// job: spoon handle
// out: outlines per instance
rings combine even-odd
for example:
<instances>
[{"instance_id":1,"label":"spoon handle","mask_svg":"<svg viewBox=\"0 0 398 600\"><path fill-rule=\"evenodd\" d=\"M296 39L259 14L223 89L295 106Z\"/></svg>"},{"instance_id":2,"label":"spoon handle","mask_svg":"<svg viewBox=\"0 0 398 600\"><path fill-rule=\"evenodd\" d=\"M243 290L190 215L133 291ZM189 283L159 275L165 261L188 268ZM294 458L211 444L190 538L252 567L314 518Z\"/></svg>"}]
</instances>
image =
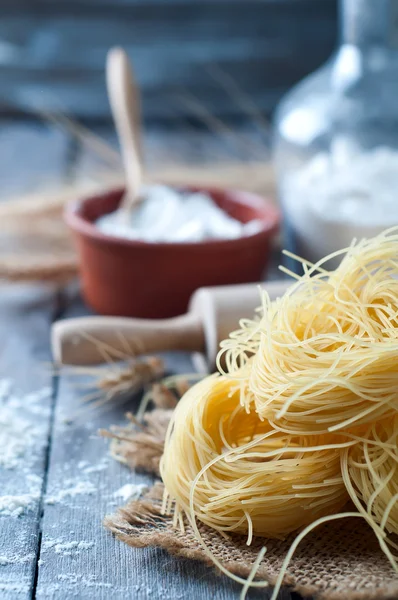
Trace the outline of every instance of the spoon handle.
<instances>
[{"instance_id":1,"label":"spoon handle","mask_svg":"<svg viewBox=\"0 0 398 600\"><path fill-rule=\"evenodd\" d=\"M125 193L120 209L130 210L139 200L139 195L142 179L142 170L140 157L141 147L139 131L139 103L137 99L137 87L135 83L130 62L126 53L122 48L115 47L108 52L106 70L107 90L112 113L119 141L126 180L127 193Z\"/></svg>"}]
</instances>

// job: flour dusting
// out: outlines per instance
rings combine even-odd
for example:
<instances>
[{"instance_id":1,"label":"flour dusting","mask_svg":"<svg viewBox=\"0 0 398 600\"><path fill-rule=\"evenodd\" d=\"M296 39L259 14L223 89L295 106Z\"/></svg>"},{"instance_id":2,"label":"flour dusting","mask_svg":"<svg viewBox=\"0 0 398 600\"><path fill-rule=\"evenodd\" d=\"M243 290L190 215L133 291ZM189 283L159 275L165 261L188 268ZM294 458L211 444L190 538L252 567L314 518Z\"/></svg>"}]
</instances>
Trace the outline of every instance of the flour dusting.
<instances>
[{"instance_id":1,"label":"flour dusting","mask_svg":"<svg viewBox=\"0 0 398 600\"><path fill-rule=\"evenodd\" d=\"M90 495L96 492L97 488L89 481L80 481L73 485L73 480L66 480L65 483L65 488L61 489L56 493L46 498L45 503L48 505L53 505L61 502L68 498L73 498L79 495Z\"/></svg>"},{"instance_id":2,"label":"flour dusting","mask_svg":"<svg viewBox=\"0 0 398 600\"><path fill-rule=\"evenodd\" d=\"M24 484L25 489L18 487L18 494L5 494L0 496L0 517L10 517L15 518L20 516L24 513L35 508L40 497L42 481L38 475L29 472L31 462L37 455L37 451L41 449L46 440L45 432L46 422L38 422L37 414L44 415L47 408L42 401L48 398L51 392L50 388L44 388L36 392L27 394L16 394L12 380L2 378L0 382L0 470L18 470L25 478Z\"/></svg>"},{"instance_id":3,"label":"flour dusting","mask_svg":"<svg viewBox=\"0 0 398 600\"><path fill-rule=\"evenodd\" d=\"M48 398L51 393L50 388L44 388L34 393L16 395L11 379L0 379L0 468L9 469L14 469L21 465L26 456L30 455L33 448L43 442L43 424L32 423L32 415L43 414L47 407L42 407L42 400Z\"/></svg>"},{"instance_id":4,"label":"flour dusting","mask_svg":"<svg viewBox=\"0 0 398 600\"><path fill-rule=\"evenodd\" d=\"M79 470L81 470L84 474L88 474L100 472L106 470L109 464L109 461L107 457L104 457L100 462L94 465L89 465L91 464L87 461L80 461L77 466Z\"/></svg>"},{"instance_id":5,"label":"flour dusting","mask_svg":"<svg viewBox=\"0 0 398 600\"><path fill-rule=\"evenodd\" d=\"M94 546L94 542L84 541L77 541L63 542L59 540L50 540L43 541L42 547L43 551L53 550L57 554L65 556L71 556L74 554L80 554L81 551L90 549Z\"/></svg>"},{"instance_id":6,"label":"flour dusting","mask_svg":"<svg viewBox=\"0 0 398 600\"><path fill-rule=\"evenodd\" d=\"M41 493L42 480L38 475L32 474L28 474L25 480L26 492L22 494L8 494L0 496L0 517L18 517L27 511L35 508L40 497Z\"/></svg>"},{"instance_id":7,"label":"flour dusting","mask_svg":"<svg viewBox=\"0 0 398 600\"><path fill-rule=\"evenodd\" d=\"M35 554L33 553L29 553L21 556L19 555L9 555L11 556L0 555L0 566L4 566L14 564L21 564L29 562L34 560L35 558Z\"/></svg>"},{"instance_id":8,"label":"flour dusting","mask_svg":"<svg viewBox=\"0 0 398 600\"><path fill-rule=\"evenodd\" d=\"M34 508L36 503L40 496L36 491L32 493L19 495L8 495L0 496L0 516L17 517L21 515L26 511Z\"/></svg>"},{"instance_id":9,"label":"flour dusting","mask_svg":"<svg viewBox=\"0 0 398 600\"><path fill-rule=\"evenodd\" d=\"M74 574L65 573L67 574L58 574L58 580L69 584L75 585L79 585L79 587L85 587L90 588L94 587L103 588L116 588L113 584L106 582L97 581L94 576L78 574L72 573ZM128 590L124 590L126 594Z\"/></svg>"},{"instance_id":10,"label":"flour dusting","mask_svg":"<svg viewBox=\"0 0 398 600\"><path fill-rule=\"evenodd\" d=\"M114 494L115 497L122 498L123 501L126 502L130 500L137 500L141 496L148 491L149 487L145 484L126 484L116 491Z\"/></svg>"}]
</instances>

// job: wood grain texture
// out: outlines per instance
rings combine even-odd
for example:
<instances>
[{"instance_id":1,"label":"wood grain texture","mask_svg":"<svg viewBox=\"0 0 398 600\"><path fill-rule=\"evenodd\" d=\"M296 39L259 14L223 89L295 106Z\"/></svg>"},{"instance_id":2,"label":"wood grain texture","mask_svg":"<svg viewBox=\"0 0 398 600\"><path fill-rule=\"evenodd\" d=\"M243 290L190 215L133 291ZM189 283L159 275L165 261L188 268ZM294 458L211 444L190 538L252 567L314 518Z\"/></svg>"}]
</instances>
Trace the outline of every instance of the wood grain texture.
<instances>
[{"instance_id":1,"label":"wood grain texture","mask_svg":"<svg viewBox=\"0 0 398 600\"><path fill-rule=\"evenodd\" d=\"M41 493L45 479L46 460L51 418L52 395L51 393L32 409L32 405L27 406L21 417L32 428L39 428L40 436L33 447L29 447L14 468L6 469L0 465L0 495L22 495L33 492L38 495L30 508L18 517L0 516L0 596L2 600L29 599L32 595L40 536L39 525L41 510ZM52 384L52 375L48 368L44 368L44 362L48 363L50 356L48 337L50 325L54 309L54 295L46 290L21 287L0 287L0 378L10 379L14 394L21 396Z\"/></svg>"}]
</instances>

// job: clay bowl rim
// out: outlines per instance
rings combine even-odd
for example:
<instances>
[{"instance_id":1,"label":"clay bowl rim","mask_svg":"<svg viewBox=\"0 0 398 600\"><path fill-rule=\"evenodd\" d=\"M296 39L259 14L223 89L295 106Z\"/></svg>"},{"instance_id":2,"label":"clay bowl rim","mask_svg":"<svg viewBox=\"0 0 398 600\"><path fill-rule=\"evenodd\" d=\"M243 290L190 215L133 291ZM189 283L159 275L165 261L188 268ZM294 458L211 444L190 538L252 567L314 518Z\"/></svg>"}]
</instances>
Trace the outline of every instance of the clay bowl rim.
<instances>
[{"instance_id":1,"label":"clay bowl rim","mask_svg":"<svg viewBox=\"0 0 398 600\"><path fill-rule=\"evenodd\" d=\"M213 239L196 242L150 242L143 240L133 240L103 233L96 227L94 223L81 214L83 208L86 203L95 201L109 195L123 195L125 188L120 186L86 196L66 204L64 211L64 217L67 224L73 231L101 243L111 244L118 247L158 249L163 250L172 248L185 249L214 249L236 245L246 246L256 239L263 238L265 233L270 239L278 232L281 222L281 211L276 207L264 196L248 191L232 188L223 188L215 186L183 185L168 185L170 187L185 191L204 192L213 198L218 195L226 195L231 203L251 206L256 210L263 210L265 218L257 217L261 222L261 228L255 233L232 239ZM108 214L104 211L103 215Z\"/></svg>"}]
</instances>

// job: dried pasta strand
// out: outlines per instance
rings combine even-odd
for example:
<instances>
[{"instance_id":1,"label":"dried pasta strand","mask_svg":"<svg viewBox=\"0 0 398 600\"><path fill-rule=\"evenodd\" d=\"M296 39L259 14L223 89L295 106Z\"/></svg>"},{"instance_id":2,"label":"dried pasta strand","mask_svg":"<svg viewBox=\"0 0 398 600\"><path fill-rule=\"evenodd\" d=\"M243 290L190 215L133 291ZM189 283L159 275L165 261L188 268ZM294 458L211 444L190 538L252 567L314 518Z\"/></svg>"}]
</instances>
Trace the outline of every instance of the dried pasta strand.
<instances>
[{"instance_id":1,"label":"dried pasta strand","mask_svg":"<svg viewBox=\"0 0 398 600\"><path fill-rule=\"evenodd\" d=\"M218 363L226 376L248 383L241 387L241 403L248 410L255 409L260 418L267 419L279 430L291 434L308 435L339 431L394 415L398 410L398 258L398 227L369 240L363 240L345 250L341 264L335 271L328 272L324 267L325 259L305 269L304 274L282 297L271 303L264 293L261 315L253 320L242 321L239 330L232 333L229 339L222 342Z\"/></svg>"},{"instance_id":2,"label":"dried pasta strand","mask_svg":"<svg viewBox=\"0 0 398 600\"><path fill-rule=\"evenodd\" d=\"M246 533L250 542L253 534L282 539L291 532L307 525L321 516L339 511L349 498L340 473L340 450L357 443L332 434L309 436L300 438L274 430L267 421L260 421L254 411L247 413L239 402L240 393L235 381L225 377L212 375L191 388L176 407L166 440L165 449L161 462L161 475L168 492L191 522L198 520L222 533ZM304 482L308 485L303 488L296 487Z\"/></svg>"},{"instance_id":3,"label":"dried pasta strand","mask_svg":"<svg viewBox=\"0 0 398 600\"><path fill-rule=\"evenodd\" d=\"M382 549L394 570L398 572L398 480L398 230L397 226L370 240L363 240L314 264L302 261L304 273L281 298L271 302L267 294L262 292L262 305L253 319L241 320L239 329L221 344L218 362L220 373L208 377L188 390L176 408L168 432L160 469L166 490L164 509L175 511L175 522L182 526L185 515L206 553L223 572L243 585L242 600L250 587L266 587L267 581L254 581L266 548L261 550L247 580L232 574L214 557L202 537L197 523L202 522L225 537L231 533L246 534L249 545L255 536L281 539L294 531L300 531L283 562L271 600L276 600L291 558L302 539L316 527L326 522L348 517L363 517L373 530ZM334 272L324 267L332 256L342 256L341 264ZM348 498L352 500L358 512L340 513Z\"/></svg>"}]
</instances>

